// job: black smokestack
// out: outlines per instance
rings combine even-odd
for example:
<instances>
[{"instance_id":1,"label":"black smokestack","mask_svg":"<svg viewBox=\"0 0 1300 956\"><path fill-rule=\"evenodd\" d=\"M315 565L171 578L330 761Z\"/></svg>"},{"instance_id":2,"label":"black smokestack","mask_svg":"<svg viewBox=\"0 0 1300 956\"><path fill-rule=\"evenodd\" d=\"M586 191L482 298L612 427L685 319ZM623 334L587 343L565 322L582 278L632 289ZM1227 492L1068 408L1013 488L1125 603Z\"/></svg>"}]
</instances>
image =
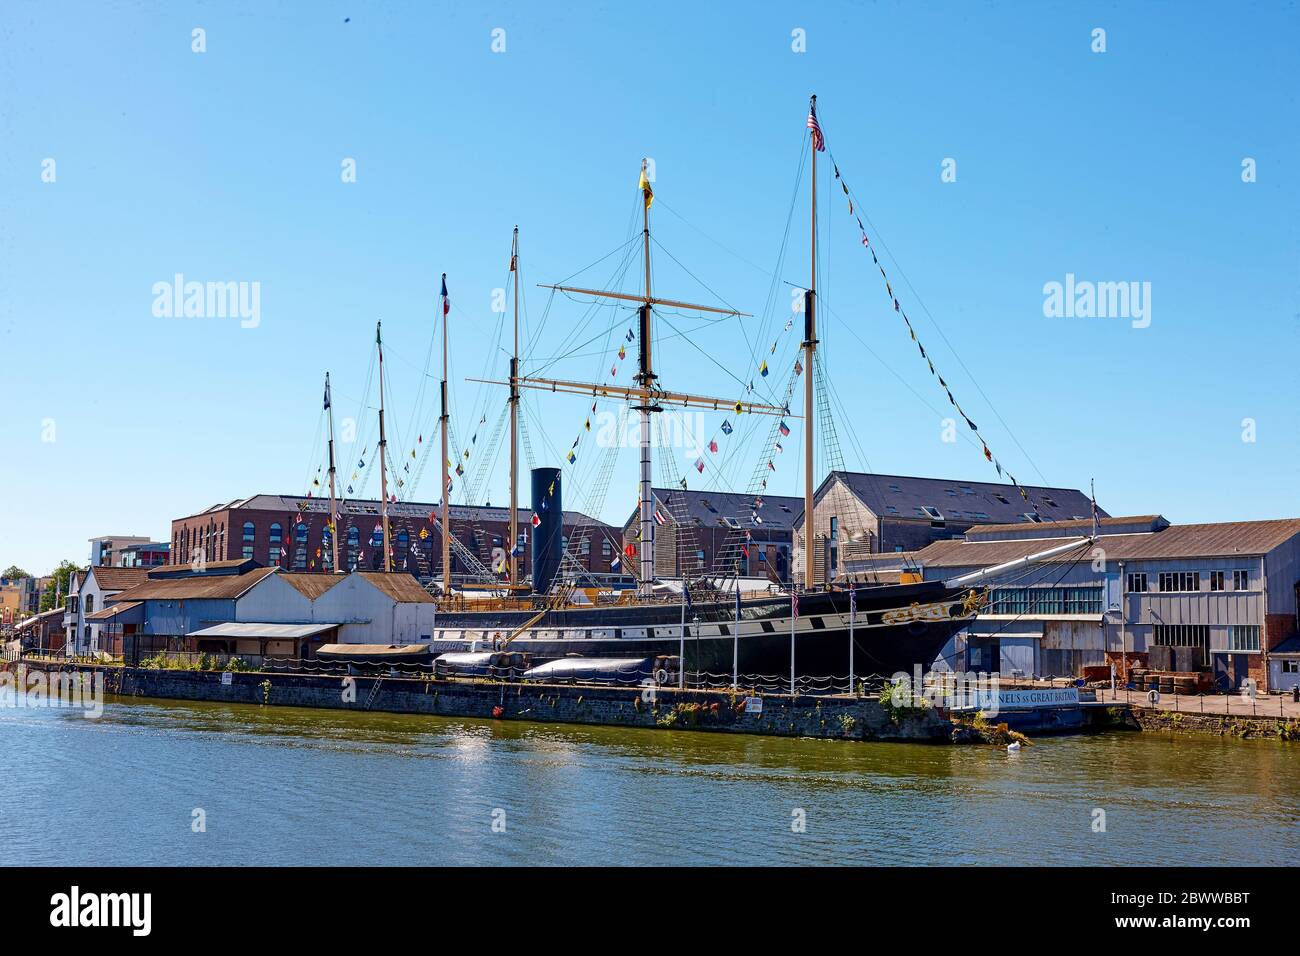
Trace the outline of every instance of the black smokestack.
<instances>
[{"instance_id":1,"label":"black smokestack","mask_svg":"<svg viewBox=\"0 0 1300 956\"><path fill-rule=\"evenodd\" d=\"M561 471L556 468L534 468L531 473L531 498L535 524L532 530L531 555L533 589L535 593L546 593L550 588L559 569L563 553L563 515L561 487Z\"/></svg>"}]
</instances>

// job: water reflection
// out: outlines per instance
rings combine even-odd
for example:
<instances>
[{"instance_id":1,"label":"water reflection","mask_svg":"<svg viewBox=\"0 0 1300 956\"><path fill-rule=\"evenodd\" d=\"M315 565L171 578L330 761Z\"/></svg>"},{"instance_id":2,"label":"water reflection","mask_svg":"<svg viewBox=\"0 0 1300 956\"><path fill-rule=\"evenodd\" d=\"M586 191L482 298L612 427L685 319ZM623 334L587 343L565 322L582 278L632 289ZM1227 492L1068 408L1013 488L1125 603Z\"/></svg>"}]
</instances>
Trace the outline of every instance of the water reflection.
<instances>
[{"instance_id":1,"label":"water reflection","mask_svg":"<svg viewBox=\"0 0 1300 956\"><path fill-rule=\"evenodd\" d=\"M781 739L672 731L501 722L239 705L113 699L98 722L67 712L0 708L0 744L8 756L5 793L21 813L0 816L0 863L610 863L614 864L701 863L1271 863L1291 861L1300 847L1300 745L1140 734L1042 740L1015 756L999 749ZM190 832L193 808L205 809L208 832ZM1092 831L1093 810L1105 809L1107 832ZM791 822L801 811L807 832L793 832ZM504 814L505 832L492 832L492 822Z\"/></svg>"}]
</instances>

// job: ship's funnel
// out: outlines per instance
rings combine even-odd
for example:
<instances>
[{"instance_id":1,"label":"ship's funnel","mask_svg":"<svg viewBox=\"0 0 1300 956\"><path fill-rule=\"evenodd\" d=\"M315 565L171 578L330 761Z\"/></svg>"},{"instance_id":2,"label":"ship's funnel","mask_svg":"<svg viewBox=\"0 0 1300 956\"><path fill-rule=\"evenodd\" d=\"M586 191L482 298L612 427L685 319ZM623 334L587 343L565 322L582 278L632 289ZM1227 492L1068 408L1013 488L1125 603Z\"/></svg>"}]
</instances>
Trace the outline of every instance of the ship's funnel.
<instances>
[{"instance_id":1,"label":"ship's funnel","mask_svg":"<svg viewBox=\"0 0 1300 956\"><path fill-rule=\"evenodd\" d=\"M554 468L534 468L531 473L531 498L532 506L531 557L533 590L537 593L545 593L549 590L560 567L563 551L563 516L560 469Z\"/></svg>"}]
</instances>

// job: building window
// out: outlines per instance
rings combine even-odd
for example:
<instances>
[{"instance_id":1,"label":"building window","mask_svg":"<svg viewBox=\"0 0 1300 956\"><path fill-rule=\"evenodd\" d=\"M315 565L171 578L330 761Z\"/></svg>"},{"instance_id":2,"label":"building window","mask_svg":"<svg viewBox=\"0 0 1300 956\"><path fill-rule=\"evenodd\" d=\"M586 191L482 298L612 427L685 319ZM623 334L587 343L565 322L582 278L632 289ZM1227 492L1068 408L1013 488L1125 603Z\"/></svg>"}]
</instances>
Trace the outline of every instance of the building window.
<instances>
[{"instance_id":1,"label":"building window","mask_svg":"<svg viewBox=\"0 0 1300 956\"><path fill-rule=\"evenodd\" d=\"M1300 674L1300 660L1291 659L1281 660L1281 672L1285 674Z\"/></svg>"},{"instance_id":2,"label":"building window","mask_svg":"<svg viewBox=\"0 0 1300 956\"><path fill-rule=\"evenodd\" d=\"M1208 625L1182 624L1176 625L1154 625L1152 643L1156 645L1178 647L1199 647L1204 648L1208 647L1209 630Z\"/></svg>"},{"instance_id":3,"label":"building window","mask_svg":"<svg viewBox=\"0 0 1300 956\"><path fill-rule=\"evenodd\" d=\"M84 606L84 613L88 615L94 611L94 594L90 594L85 597Z\"/></svg>"},{"instance_id":4,"label":"building window","mask_svg":"<svg viewBox=\"0 0 1300 956\"><path fill-rule=\"evenodd\" d=\"M1159 576L1159 588L1161 592L1195 592L1200 591L1200 572L1161 572Z\"/></svg>"},{"instance_id":5,"label":"building window","mask_svg":"<svg viewBox=\"0 0 1300 956\"><path fill-rule=\"evenodd\" d=\"M1239 570L1232 571L1233 579L1233 589L1239 591L1249 590L1249 576L1247 570Z\"/></svg>"},{"instance_id":6,"label":"building window","mask_svg":"<svg viewBox=\"0 0 1300 956\"><path fill-rule=\"evenodd\" d=\"M1209 582L1209 587L1211 591L1221 591L1225 590L1225 572L1221 570L1212 570L1208 572Z\"/></svg>"},{"instance_id":7,"label":"building window","mask_svg":"<svg viewBox=\"0 0 1300 956\"><path fill-rule=\"evenodd\" d=\"M1127 590L1131 593L1145 593L1148 589L1148 581L1146 572L1130 572L1127 577Z\"/></svg>"},{"instance_id":8,"label":"building window","mask_svg":"<svg viewBox=\"0 0 1300 956\"><path fill-rule=\"evenodd\" d=\"M333 534L327 525L322 532L320 551L321 555L321 563L322 569L331 572L334 570L333 561Z\"/></svg>"},{"instance_id":9,"label":"building window","mask_svg":"<svg viewBox=\"0 0 1300 956\"><path fill-rule=\"evenodd\" d=\"M295 545L293 563L294 570L302 571L306 569L307 563L307 553L308 529L305 523L299 523L294 526L294 537Z\"/></svg>"},{"instance_id":10,"label":"building window","mask_svg":"<svg viewBox=\"0 0 1300 956\"><path fill-rule=\"evenodd\" d=\"M1260 651L1260 627L1256 625L1228 625L1228 640L1227 647L1229 651Z\"/></svg>"},{"instance_id":11,"label":"building window","mask_svg":"<svg viewBox=\"0 0 1300 956\"><path fill-rule=\"evenodd\" d=\"M1103 588L1098 586L1082 587L995 588L992 592L988 614L1009 615L1083 615L1101 614L1103 610Z\"/></svg>"},{"instance_id":12,"label":"building window","mask_svg":"<svg viewBox=\"0 0 1300 956\"><path fill-rule=\"evenodd\" d=\"M347 565L350 570L355 570L358 558L359 540L359 529L355 525L348 527L347 538Z\"/></svg>"},{"instance_id":13,"label":"building window","mask_svg":"<svg viewBox=\"0 0 1300 956\"><path fill-rule=\"evenodd\" d=\"M268 566L274 566L278 565L282 557L281 553L283 541L282 536L282 526L278 522L271 525L268 534L268 555L267 562Z\"/></svg>"},{"instance_id":14,"label":"building window","mask_svg":"<svg viewBox=\"0 0 1300 956\"><path fill-rule=\"evenodd\" d=\"M603 558L608 558L612 556L612 546L608 539L603 539L601 543L601 553Z\"/></svg>"}]
</instances>

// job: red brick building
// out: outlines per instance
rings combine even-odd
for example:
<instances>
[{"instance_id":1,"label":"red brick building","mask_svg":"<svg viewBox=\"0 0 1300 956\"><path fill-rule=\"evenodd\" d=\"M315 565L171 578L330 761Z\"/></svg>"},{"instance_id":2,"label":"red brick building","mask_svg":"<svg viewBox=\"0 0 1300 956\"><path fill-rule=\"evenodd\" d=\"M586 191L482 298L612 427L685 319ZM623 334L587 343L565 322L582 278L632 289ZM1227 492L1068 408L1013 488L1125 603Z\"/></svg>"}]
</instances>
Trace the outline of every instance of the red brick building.
<instances>
[{"instance_id":1,"label":"red brick building","mask_svg":"<svg viewBox=\"0 0 1300 956\"><path fill-rule=\"evenodd\" d=\"M170 564L189 563L201 555L205 562L250 558L266 566L295 571L320 572L330 571L331 549L327 525L329 505L326 499L262 494L213 506L202 512L172 521ZM393 570L408 570L423 578L441 576L442 542L435 520L440 517L439 504L400 502L389 506ZM344 569L382 570L380 503L376 500L351 500L342 505L339 526L339 560ZM483 566L492 567L494 549L509 550L509 512L505 507L450 506L451 533ZM564 512L566 543L572 538L571 549L587 571L608 574L620 548L620 530L576 511ZM530 572L529 539L531 511L519 509L518 522L523 546L520 562L521 579ZM471 573L470 561L453 546L451 572L457 575Z\"/></svg>"}]
</instances>

